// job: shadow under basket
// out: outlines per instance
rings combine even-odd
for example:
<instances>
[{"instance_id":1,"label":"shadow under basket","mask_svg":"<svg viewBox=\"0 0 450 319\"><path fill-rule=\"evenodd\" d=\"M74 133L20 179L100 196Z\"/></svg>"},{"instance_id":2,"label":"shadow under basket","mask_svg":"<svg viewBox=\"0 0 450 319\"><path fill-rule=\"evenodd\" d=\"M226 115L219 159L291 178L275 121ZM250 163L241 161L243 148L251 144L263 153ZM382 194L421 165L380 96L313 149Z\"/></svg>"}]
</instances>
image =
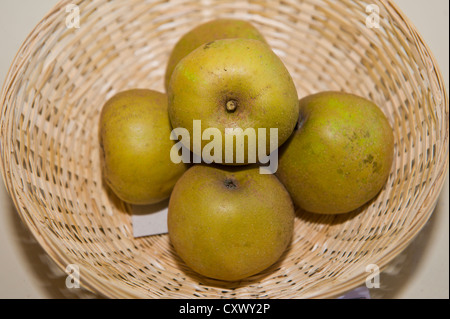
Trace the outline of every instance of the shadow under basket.
<instances>
[{"instance_id":1,"label":"shadow under basket","mask_svg":"<svg viewBox=\"0 0 450 319\"><path fill-rule=\"evenodd\" d=\"M329 0L237 1L230 0L210 1L181 0L177 1L70 1L58 3L34 29L21 47L12 64L1 93L1 168L3 179L21 218L44 249L64 271L69 264L79 265L81 286L103 296L113 298L333 298L364 283L368 275L367 266L377 265L381 270L408 245L427 222L434 209L448 169L448 100L436 61L416 29L392 1L333 1ZM133 238L130 207L116 198L103 183L99 157L98 126L100 111L106 100L119 91L132 88L147 88L163 92L164 73L169 54L178 39L197 24L221 17L245 19L256 26L288 68L295 82L300 97L326 90L346 91L372 100L381 107L393 127L395 138L395 156L391 172L385 186L376 198L357 212L338 216L324 216L297 212L293 241L281 259L266 271L240 282L227 283L204 278L191 271L175 254L167 235ZM70 4L78 5L80 15L79 28L72 28L65 8ZM366 13L369 5L379 10Z\"/></svg>"}]
</instances>

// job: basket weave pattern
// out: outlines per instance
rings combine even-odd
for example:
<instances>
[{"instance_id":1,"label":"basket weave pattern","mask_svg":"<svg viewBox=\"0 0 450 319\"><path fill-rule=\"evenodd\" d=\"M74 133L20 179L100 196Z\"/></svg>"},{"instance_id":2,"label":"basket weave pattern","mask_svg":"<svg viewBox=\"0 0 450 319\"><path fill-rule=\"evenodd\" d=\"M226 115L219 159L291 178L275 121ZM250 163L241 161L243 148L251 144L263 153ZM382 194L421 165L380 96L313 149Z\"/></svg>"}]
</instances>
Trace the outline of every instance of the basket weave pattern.
<instances>
[{"instance_id":1,"label":"basket weave pattern","mask_svg":"<svg viewBox=\"0 0 450 319\"><path fill-rule=\"evenodd\" d=\"M366 267L374 263L382 268L405 248L424 225L432 213L448 168L448 101L439 71L429 50L415 29L391 1L278 0L274 1L251 0L247 2L230 0L76 1L61 1L37 26L28 37L14 60L1 94L1 169L4 181L22 219L45 250L63 270L69 264L79 265L82 286L107 297L122 298L293 298L332 297L363 283L367 276ZM253 23L263 34L290 71L301 97L324 90L342 90L371 99L383 109L393 127L396 141L394 163L386 186L376 198L357 212L338 216L320 216L298 211L292 244L279 261L263 273L238 283L228 283L207 279L194 273L177 257L166 235L135 239L132 234L131 208L117 199L102 182L99 157L98 128L99 115L104 102L115 93L130 88L147 88L163 91L164 72L170 51L180 36L196 25L218 17L241 18ZM78 4L81 14L80 29L66 27L66 7L69 3ZM376 4L380 10L379 28L367 28L368 4Z\"/></svg>"}]
</instances>

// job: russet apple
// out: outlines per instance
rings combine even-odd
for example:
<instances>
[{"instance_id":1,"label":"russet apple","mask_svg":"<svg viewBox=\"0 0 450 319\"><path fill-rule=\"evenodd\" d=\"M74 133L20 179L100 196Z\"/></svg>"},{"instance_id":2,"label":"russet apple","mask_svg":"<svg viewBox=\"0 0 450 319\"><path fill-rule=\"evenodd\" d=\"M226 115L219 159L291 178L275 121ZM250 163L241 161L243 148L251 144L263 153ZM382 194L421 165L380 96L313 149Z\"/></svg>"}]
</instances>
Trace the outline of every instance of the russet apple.
<instances>
[{"instance_id":1,"label":"russet apple","mask_svg":"<svg viewBox=\"0 0 450 319\"><path fill-rule=\"evenodd\" d=\"M223 164L241 165L259 162L259 155L250 161L249 150L256 150L257 154L269 154L283 144L293 132L298 119L298 97L295 85L287 69L281 60L266 43L257 40L237 38L213 41L198 48L185 57L175 68L168 88L169 114L173 128L186 128L193 137L194 121L201 121L202 136L208 128L217 128L222 139L221 159L214 159L214 163ZM230 134L243 145L236 143L230 148L226 148L226 141ZM191 143L187 141L183 145L199 156ZM243 149L242 161L238 160L237 151ZM201 151L208 144L208 140L202 140ZM271 130L276 132L277 136L269 135ZM275 140L274 147L270 145L271 138ZM265 136L261 136L260 129L264 129ZM261 140L266 143L257 143Z\"/></svg>"},{"instance_id":2,"label":"russet apple","mask_svg":"<svg viewBox=\"0 0 450 319\"><path fill-rule=\"evenodd\" d=\"M324 214L338 214L347 213L360 207L375 197L380 191L386 182L392 166L394 151L394 140L393 131L386 116L376 104L364 98L351 94L340 92L323 92L303 98L300 102L300 117L299 126L291 138L280 151L279 164L277 175L290 193L296 205L307 211Z\"/></svg>"},{"instance_id":3,"label":"russet apple","mask_svg":"<svg viewBox=\"0 0 450 319\"><path fill-rule=\"evenodd\" d=\"M101 156L104 178L106 182L116 195L124 201L133 204L153 204L168 198L178 178L185 172L188 167L185 163L174 164L170 159L170 151L175 142L170 140L171 128L167 110L167 95L155 91L143 89L133 89L118 93L108 100L103 107L100 119L100 134Z\"/></svg>"},{"instance_id":4,"label":"russet apple","mask_svg":"<svg viewBox=\"0 0 450 319\"><path fill-rule=\"evenodd\" d=\"M257 274L276 262L289 245L293 233L294 221L294 206L288 193L275 175L262 175L256 166L236 167L208 165L203 164L191 167L177 182L170 199L168 213L168 226L170 240L179 256L191 269L204 276L220 280L235 281Z\"/></svg>"},{"instance_id":5,"label":"russet apple","mask_svg":"<svg viewBox=\"0 0 450 319\"><path fill-rule=\"evenodd\" d=\"M192 29L181 37L175 45L170 55L165 74L165 88L168 89L168 87L172 73L178 63L186 56L200 46L215 40L234 38L245 38L259 40L265 42L265 38L252 24L245 20L225 18L218 19L215 19L199 25Z\"/></svg>"}]
</instances>

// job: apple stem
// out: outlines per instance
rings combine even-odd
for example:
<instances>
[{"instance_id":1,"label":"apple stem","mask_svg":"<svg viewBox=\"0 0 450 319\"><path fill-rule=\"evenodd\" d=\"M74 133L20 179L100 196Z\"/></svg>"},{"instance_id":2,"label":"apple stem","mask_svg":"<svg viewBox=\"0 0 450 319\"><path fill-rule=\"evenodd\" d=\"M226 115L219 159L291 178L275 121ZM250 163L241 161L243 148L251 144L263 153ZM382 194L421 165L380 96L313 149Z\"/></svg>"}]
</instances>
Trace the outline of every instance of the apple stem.
<instances>
[{"instance_id":1,"label":"apple stem","mask_svg":"<svg viewBox=\"0 0 450 319\"><path fill-rule=\"evenodd\" d=\"M230 113L235 111L237 107L237 102L233 100L229 100L226 104L226 108L229 113L230 111Z\"/></svg>"}]
</instances>

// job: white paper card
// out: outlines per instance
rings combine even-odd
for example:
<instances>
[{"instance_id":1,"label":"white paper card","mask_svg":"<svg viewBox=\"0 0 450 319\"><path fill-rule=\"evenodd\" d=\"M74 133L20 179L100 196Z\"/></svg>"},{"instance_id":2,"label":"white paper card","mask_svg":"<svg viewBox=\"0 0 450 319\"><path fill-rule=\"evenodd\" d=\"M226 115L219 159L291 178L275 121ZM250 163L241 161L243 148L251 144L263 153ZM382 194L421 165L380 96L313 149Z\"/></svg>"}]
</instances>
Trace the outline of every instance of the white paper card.
<instances>
[{"instance_id":1,"label":"white paper card","mask_svg":"<svg viewBox=\"0 0 450 319\"><path fill-rule=\"evenodd\" d=\"M167 221L168 207L168 200L163 202L155 205L132 206L132 218L133 236L136 238L148 236L164 234L168 233Z\"/></svg>"}]
</instances>

